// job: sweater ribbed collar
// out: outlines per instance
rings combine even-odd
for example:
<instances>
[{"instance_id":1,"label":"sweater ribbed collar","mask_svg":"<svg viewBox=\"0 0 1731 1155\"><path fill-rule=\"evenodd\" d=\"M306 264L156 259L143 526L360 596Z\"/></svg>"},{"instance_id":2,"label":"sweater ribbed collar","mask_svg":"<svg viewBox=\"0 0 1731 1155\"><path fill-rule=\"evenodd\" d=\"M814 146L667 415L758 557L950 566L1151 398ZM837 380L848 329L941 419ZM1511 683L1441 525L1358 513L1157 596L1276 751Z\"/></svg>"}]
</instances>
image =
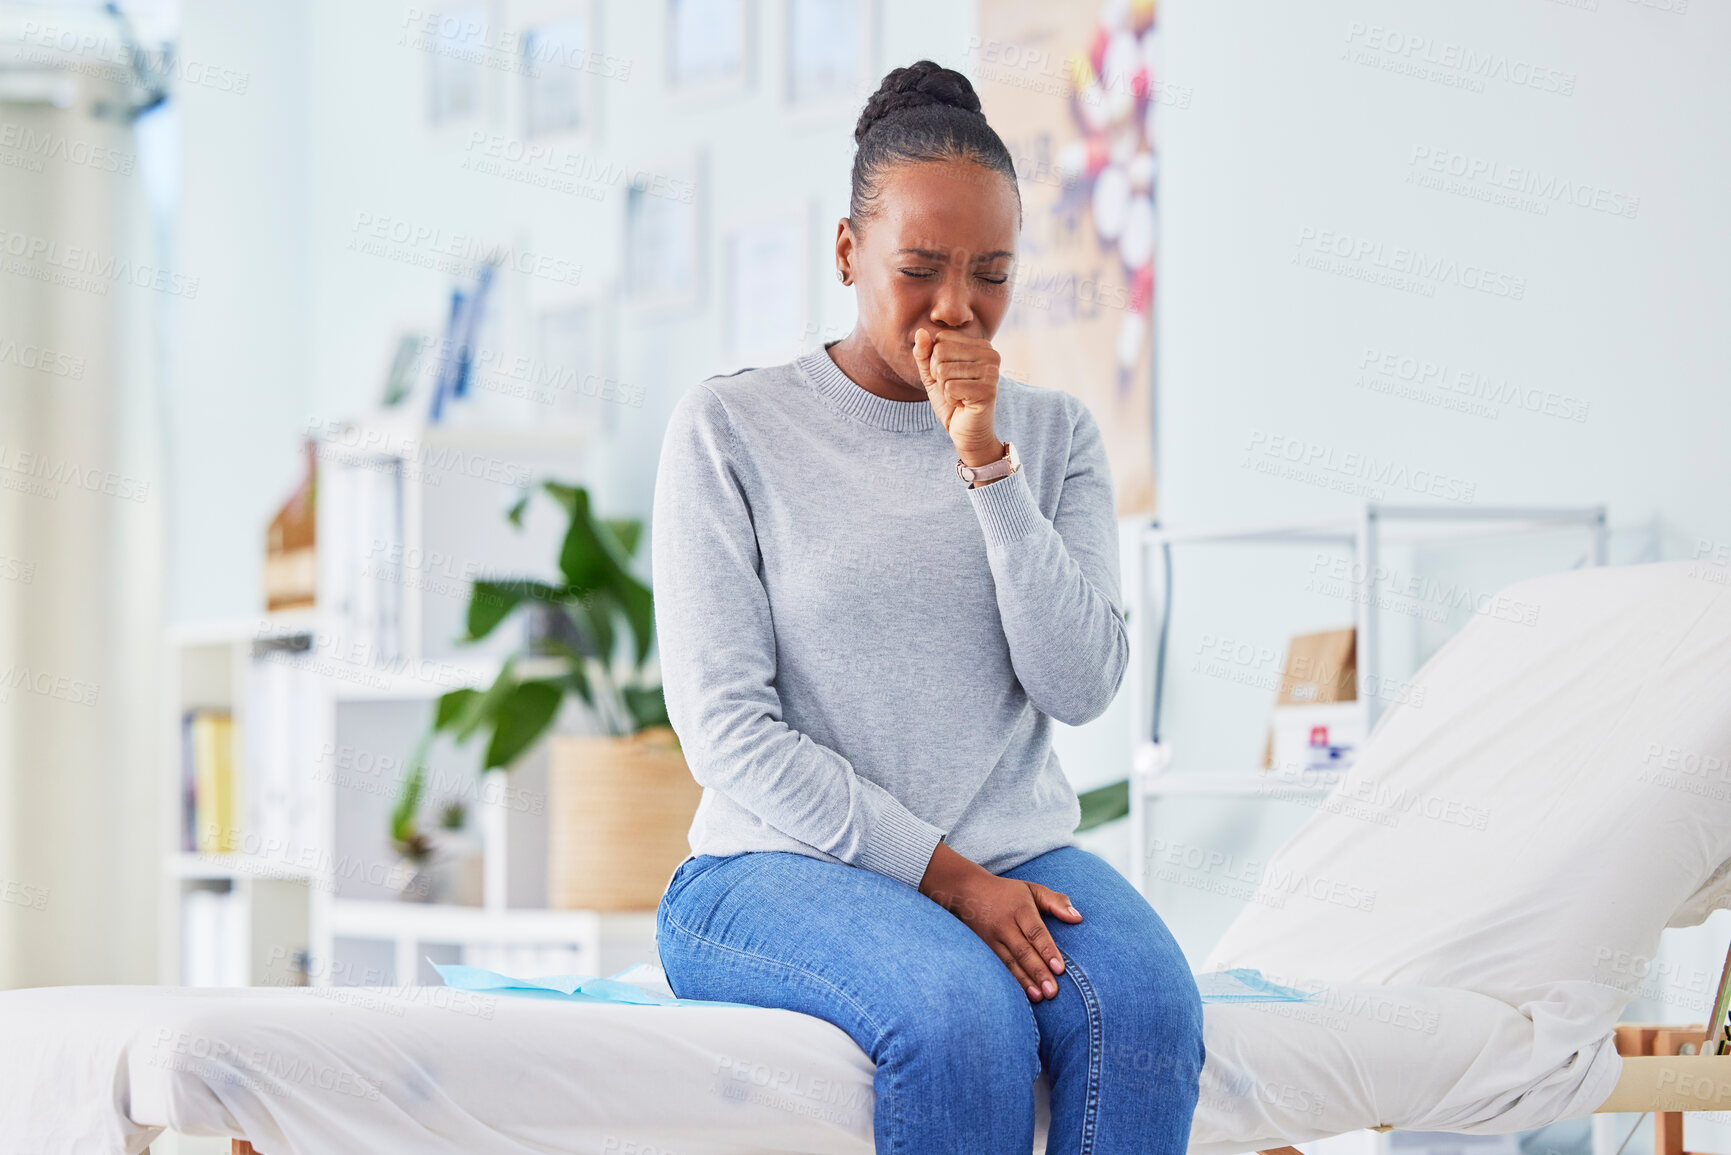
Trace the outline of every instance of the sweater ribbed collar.
<instances>
[{"instance_id":1,"label":"sweater ribbed collar","mask_svg":"<svg viewBox=\"0 0 1731 1155\"><path fill-rule=\"evenodd\" d=\"M803 375L817 393L829 403L846 414L874 427L893 432L914 432L942 427L929 401L897 401L881 397L862 387L847 376L831 358L827 344L798 358L797 363Z\"/></svg>"}]
</instances>

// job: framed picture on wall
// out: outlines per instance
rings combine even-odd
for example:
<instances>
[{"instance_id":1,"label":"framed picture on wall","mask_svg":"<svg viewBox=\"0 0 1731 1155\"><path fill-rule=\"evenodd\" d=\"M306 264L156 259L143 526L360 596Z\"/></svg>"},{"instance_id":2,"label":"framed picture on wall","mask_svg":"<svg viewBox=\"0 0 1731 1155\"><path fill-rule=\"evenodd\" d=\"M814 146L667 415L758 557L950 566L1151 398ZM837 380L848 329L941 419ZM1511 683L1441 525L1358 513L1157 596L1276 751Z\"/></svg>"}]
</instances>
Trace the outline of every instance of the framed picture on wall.
<instances>
[{"instance_id":1,"label":"framed picture on wall","mask_svg":"<svg viewBox=\"0 0 1731 1155\"><path fill-rule=\"evenodd\" d=\"M488 4L470 1L441 9L437 18L417 27L412 43L427 54L428 98L428 116L430 124L439 125L479 115L483 110L486 97L488 49L484 41L489 18Z\"/></svg>"},{"instance_id":2,"label":"framed picture on wall","mask_svg":"<svg viewBox=\"0 0 1731 1155\"><path fill-rule=\"evenodd\" d=\"M615 426L614 408L629 400L619 383L611 379L605 341L607 326L602 301L592 298L566 302L540 313L536 322L538 377L548 383L543 395L536 399L543 403L545 420L561 428L592 436L605 436Z\"/></svg>"},{"instance_id":3,"label":"framed picture on wall","mask_svg":"<svg viewBox=\"0 0 1731 1155\"><path fill-rule=\"evenodd\" d=\"M809 341L813 313L810 255L811 207L792 203L729 228L723 248L723 288L727 355L736 365L774 365L795 357Z\"/></svg>"},{"instance_id":4,"label":"framed picture on wall","mask_svg":"<svg viewBox=\"0 0 1731 1155\"><path fill-rule=\"evenodd\" d=\"M703 273L702 158L695 152L630 171L624 199L624 299L636 309L675 310L700 305Z\"/></svg>"},{"instance_id":5,"label":"framed picture on wall","mask_svg":"<svg viewBox=\"0 0 1731 1155\"><path fill-rule=\"evenodd\" d=\"M592 5L586 1L524 27L521 38L523 89L523 136L530 138L587 131L595 119L596 79L607 63L597 49L597 33Z\"/></svg>"},{"instance_id":6,"label":"framed picture on wall","mask_svg":"<svg viewBox=\"0 0 1731 1155\"><path fill-rule=\"evenodd\" d=\"M864 99L868 82L873 82L876 8L874 0L783 0L785 56L783 70L784 95L788 104L795 107L832 105Z\"/></svg>"},{"instance_id":7,"label":"framed picture on wall","mask_svg":"<svg viewBox=\"0 0 1731 1155\"><path fill-rule=\"evenodd\" d=\"M677 94L702 97L742 92L750 86L753 67L754 0L667 0L667 84Z\"/></svg>"}]
</instances>

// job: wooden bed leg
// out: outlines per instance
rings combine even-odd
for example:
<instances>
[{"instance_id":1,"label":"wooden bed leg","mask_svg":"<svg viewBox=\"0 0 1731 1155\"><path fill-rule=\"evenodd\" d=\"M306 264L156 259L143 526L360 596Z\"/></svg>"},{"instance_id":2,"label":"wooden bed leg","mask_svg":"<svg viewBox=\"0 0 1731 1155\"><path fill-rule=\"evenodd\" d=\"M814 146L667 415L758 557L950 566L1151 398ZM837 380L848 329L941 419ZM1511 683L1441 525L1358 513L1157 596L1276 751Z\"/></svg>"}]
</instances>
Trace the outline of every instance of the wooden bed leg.
<instances>
[{"instance_id":1,"label":"wooden bed leg","mask_svg":"<svg viewBox=\"0 0 1731 1155\"><path fill-rule=\"evenodd\" d=\"M1257 1155L1303 1155L1295 1147L1289 1146L1280 1147L1258 1152ZM1664 1155L1664 1153L1655 1152L1655 1155Z\"/></svg>"},{"instance_id":2,"label":"wooden bed leg","mask_svg":"<svg viewBox=\"0 0 1731 1155\"><path fill-rule=\"evenodd\" d=\"M1684 1114L1680 1112L1654 1112L1654 1155L1683 1155Z\"/></svg>"},{"instance_id":3,"label":"wooden bed leg","mask_svg":"<svg viewBox=\"0 0 1731 1155\"><path fill-rule=\"evenodd\" d=\"M231 1142L231 1155L259 1155L249 1141L234 1138ZM1661 1153L1656 1153L1656 1155L1661 1155Z\"/></svg>"}]
</instances>

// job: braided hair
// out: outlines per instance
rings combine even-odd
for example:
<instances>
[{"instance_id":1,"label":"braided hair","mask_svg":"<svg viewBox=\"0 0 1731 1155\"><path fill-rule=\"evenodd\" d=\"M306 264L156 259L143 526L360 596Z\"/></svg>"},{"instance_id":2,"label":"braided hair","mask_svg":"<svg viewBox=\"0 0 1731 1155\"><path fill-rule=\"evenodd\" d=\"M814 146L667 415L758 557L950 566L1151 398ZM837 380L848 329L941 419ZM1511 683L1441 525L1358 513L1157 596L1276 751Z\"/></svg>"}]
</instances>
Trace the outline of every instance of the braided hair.
<instances>
[{"instance_id":1,"label":"braided hair","mask_svg":"<svg viewBox=\"0 0 1731 1155\"><path fill-rule=\"evenodd\" d=\"M850 216L857 231L875 214L883 176L890 168L908 163L965 159L1004 175L1015 193L1019 220L1022 207L1011 154L981 112L981 101L966 76L925 59L890 71L861 111L855 130L856 151L852 169Z\"/></svg>"}]
</instances>

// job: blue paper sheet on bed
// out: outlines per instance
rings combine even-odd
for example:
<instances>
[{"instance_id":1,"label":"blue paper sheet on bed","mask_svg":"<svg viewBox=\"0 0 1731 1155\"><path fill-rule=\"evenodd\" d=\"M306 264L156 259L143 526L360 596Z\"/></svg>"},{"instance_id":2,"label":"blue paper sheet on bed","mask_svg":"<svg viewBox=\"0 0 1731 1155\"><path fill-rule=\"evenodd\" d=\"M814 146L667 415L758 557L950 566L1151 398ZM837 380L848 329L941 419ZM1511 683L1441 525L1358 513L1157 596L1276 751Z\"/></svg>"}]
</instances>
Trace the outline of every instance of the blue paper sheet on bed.
<instances>
[{"instance_id":1,"label":"blue paper sheet on bed","mask_svg":"<svg viewBox=\"0 0 1731 1155\"><path fill-rule=\"evenodd\" d=\"M441 965L428 960L449 988L506 995L634 1005L669 1006L745 1006L749 1004L677 998L650 990L625 976L649 970L643 963L610 977L586 975L564 975L518 978L479 968L460 965ZM1268 981L1259 971L1251 968L1239 968L1195 976L1203 1003L1307 1002L1313 995Z\"/></svg>"}]
</instances>

